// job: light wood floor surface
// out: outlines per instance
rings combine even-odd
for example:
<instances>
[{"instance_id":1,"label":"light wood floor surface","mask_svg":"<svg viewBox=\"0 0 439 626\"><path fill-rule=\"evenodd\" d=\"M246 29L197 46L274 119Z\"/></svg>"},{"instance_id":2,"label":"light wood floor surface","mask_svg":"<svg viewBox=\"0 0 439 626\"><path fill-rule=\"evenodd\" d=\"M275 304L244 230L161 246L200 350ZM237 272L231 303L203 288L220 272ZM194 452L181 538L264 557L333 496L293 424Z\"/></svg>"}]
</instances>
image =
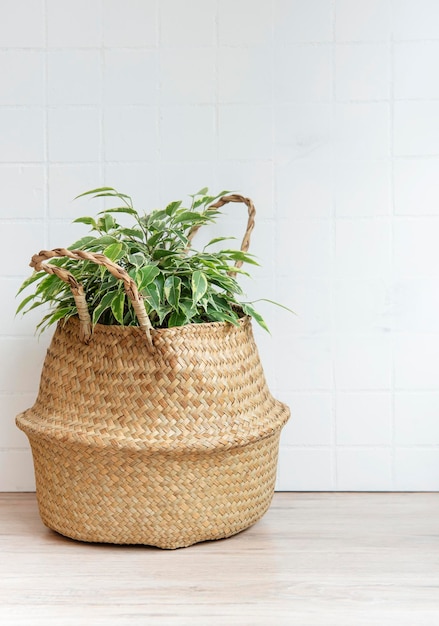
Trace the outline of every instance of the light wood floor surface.
<instances>
[{"instance_id":1,"label":"light wood floor surface","mask_svg":"<svg viewBox=\"0 0 439 626\"><path fill-rule=\"evenodd\" d=\"M0 494L0 626L276 626L280 625L303 626L439 626L439 494L333 494L277 493L266 516L250 529L232 538L173 551L138 546L123 547L80 543L62 537L44 527L39 519L35 494Z\"/></svg>"}]
</instances>

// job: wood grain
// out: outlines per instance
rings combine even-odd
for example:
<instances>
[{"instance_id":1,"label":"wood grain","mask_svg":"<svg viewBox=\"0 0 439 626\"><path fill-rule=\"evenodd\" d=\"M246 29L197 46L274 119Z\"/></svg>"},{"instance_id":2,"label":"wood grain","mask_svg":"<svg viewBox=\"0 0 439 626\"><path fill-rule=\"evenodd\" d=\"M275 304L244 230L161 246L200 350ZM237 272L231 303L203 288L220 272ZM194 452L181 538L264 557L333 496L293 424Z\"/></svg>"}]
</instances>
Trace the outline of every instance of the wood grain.
<instances>
[{"instance_id":1,"label":"wood grain","mask_svg":"<svg viewBox=\"0 0 439 626\"><path fill-rule=\"evenodd\" d=\"M250 529L229 539L201 544L172 552L146 547L85 544L66 539L41 525L34 494L0 494L0 624L7 626L123 626L127 625L204 626L269 626L273 625L322 626L437 626L439 622L439 494L333 494L277 493L266 516Z\"/></svg>"}]
</instances>

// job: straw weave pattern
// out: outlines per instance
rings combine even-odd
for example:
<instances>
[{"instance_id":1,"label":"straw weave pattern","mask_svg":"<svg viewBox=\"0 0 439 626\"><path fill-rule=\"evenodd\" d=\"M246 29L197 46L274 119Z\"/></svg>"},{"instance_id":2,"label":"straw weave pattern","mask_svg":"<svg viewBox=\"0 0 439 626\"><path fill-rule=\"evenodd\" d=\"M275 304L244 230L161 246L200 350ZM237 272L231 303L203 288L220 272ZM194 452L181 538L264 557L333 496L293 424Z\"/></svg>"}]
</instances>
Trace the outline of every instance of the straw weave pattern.
<instances>
[{"instance_id":1,"label":"straw weave pattern","mask_svg":"<svg viewBox=\"0 0 439 626\"><path fill-rule=\"evenodd\" d=\"M224 323L197 324L158 330L154 333L154 352L148 351L142 328L96 325L90 345L81 343L79 321L75 318L59 324L49 347L42 373L39 394L34 406L17 417L17 424L29 437L33 452L40 512L45 525L63 534L83 541L146 544L167 548L183 547L199 541L229 536L246 528L262 516L269 506L274 491L280 430L290 416L288 408L273 398L268 389L253 336L250 319L241 319L239 327Z\"/></svg>"}]
</instances>

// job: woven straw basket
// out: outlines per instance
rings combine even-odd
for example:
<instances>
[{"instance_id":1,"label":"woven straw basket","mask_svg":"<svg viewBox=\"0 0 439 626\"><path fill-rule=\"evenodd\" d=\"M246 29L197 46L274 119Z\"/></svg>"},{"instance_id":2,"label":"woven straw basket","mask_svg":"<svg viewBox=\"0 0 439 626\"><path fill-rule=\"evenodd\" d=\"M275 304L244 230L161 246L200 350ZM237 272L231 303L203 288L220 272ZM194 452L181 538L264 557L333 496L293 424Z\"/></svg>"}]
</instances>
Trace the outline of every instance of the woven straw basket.
<instances>
[{"instance_id":1,"label":"woven straw basket","mask_svg":"<svg viewBox=\"0 0 439 626\"><path fill-rule=\"evenodd\" d=\"M289 415L288 407L273 398L267 387L248 317L242 318L238 327L227 323L208 323L156 330L150 328L142 301L132 280L125 271L102 255L56 248L33 256L31 266L56 274L71 285L77 304L78 316L58 325L45 359L38 396L34 406L17 416L17 424L29 437L33 454L39 507L42 520L49 527L66 536L84 541L152 545L164 548L178 548L204 540L224 538L245 529L259 519L268 508L274 491L280 432ZM42 261L61 256L96 261L122 280L139 317L139 326L122 327L97 324L92 333L83 290L70 273ZM249 200L238 196L228 196L222 201L245 201L250 210Z\"/></svg>"}]
</instances>

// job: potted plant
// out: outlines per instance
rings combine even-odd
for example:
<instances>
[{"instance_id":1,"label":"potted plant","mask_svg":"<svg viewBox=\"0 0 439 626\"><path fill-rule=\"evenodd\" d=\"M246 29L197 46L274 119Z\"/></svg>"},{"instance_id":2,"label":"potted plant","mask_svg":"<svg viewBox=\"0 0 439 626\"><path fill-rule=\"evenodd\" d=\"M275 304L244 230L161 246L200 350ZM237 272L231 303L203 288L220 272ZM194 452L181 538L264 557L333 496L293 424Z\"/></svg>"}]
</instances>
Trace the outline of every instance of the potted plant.
<instances>
[{"instance_id":1,"label":"potted plant","mask_svg":"<svg viewBox=\"0 0 439 626\"><path fill-rule=\"evenodd\" d=\"M43 304L51 306L39 325L39 330L58 323L43 368L36 405L17 416L17 425L28 435L33 453L40 515L47 526L65 535L86 541L148 544L166 548L184 547L198 541L229 536L251 525L267 510L273 494L280 432L290 412L269 394L252 333L250 318L267 327L251 303L242 301L237 275L244 273L242 263L256 263L248 251L256 211L250 199L226 192L211 197L205 188L193 196L189 209L176 202L142 216L134 208L130 197L106 186L80 195L113 198L118 206L102 210L96 218L82 217L74 221L91 226L91 233L68 247L41 252L32 258L33 275L24 282L19 292L33 285L35 290L22 301L17 310L25 312ZM192 239L200 227L215 221L223 204L242 201L248 207L248 222L241 249L215 248L224 238L213 239L200 252L192 248ZM134 221L130 226L118 223L128 216Z\"/></svg>"}]
</instances>

